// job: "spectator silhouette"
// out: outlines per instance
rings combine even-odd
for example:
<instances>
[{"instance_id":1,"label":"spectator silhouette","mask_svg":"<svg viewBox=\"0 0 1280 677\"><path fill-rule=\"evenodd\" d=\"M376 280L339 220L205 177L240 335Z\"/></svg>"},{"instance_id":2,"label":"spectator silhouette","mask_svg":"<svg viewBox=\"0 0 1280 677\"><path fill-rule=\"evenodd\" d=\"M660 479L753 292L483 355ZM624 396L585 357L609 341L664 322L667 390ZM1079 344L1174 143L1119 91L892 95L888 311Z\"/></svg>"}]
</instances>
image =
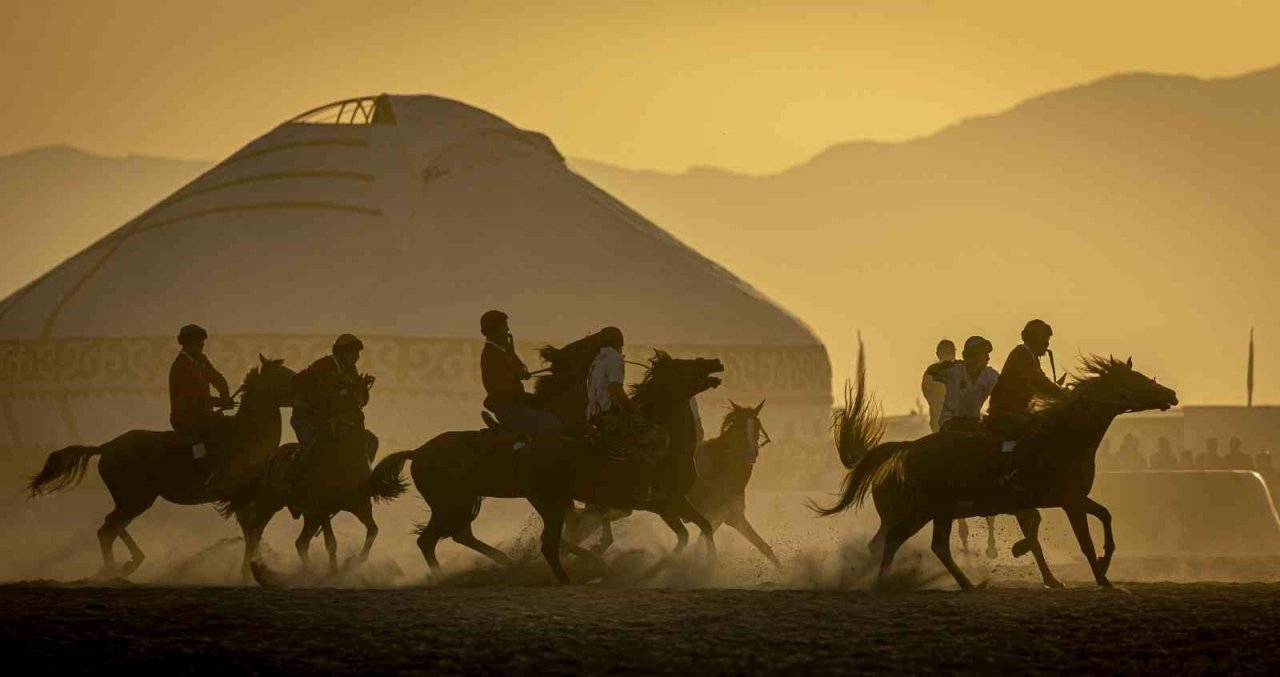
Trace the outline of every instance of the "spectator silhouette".
<instances>
[{"instance_id":1,"label":"spectator silhouette","mask_svg":"<svg viewBox=\"0 0 1280 677\"><path fill-rule=\"evenodd\" d=\"M1108 471L1116 469L1116 460L1115 455L1110 449L1112 440L1104 438L1100 444L1095 456L1095 468L1099 471Z\"/></svg>"},{"instance_id":2,"label":"spectator silhouette","mask_svg":"<svg viewBox=\"0 0 1280 677\"><path fill-rule=\"evenodd\" d=\"M1195 465L1196 469L1205 470L1222 469L1224 466L1224 459L1218 454L1219 446L1219 439L1212 437L1206 439L1205 446L1205 451L1197 456Z\"/></svg>"},{"instance_id":3,"label":"spectator silhouette","mask_svg":"<svg viewBox=\"0 0 1280 677\"><path fill-rule=\"evenodd\" d=\"M1193 469L1195 465L1194 462L1194 454L1190 449L1184 448L1179 452L1179 465L1180 469Z\"/></svg>"},{"instance_id":4,"label":"spectator silhouette","mask_svg":"<svg viewBox=\"0 0 1280 677\"><path fill-rule=\"evenodd\" d=\"M1158 449L1149 460L1149 467L1153 470L1176 470L1179 466L1179 460L1177 456L1173 451L1169 441L1166 437L1162 436L1158 439Z\"/></svg>"},{"instance_id":5,"label":"spectator silhouette","mask_svg":"<svg viewBox=\"0 0 1280 677\"><path fill-rule=\"evenodd\" d=\"M1143 470L1147 468L1147 462L1140 450L1140 442L1133 434L1126 434L1123 439L1119 450L1116 454L1115 462L1118 469L1125 470Z\"/></svg>"},{"instance_id":6,"label":"spectator silhouette","mask_svg":"<svg viewBox=\"0 0 1280 677\"><path fill-rule=\"evenodd\" d=\"M1251 457L1243 451L1242 441L1237 437L1233 437L1229 442L1229 450L1224 459L1225 467L1229 469L1240 470L1253 470L1253 465Z\"/></svg>"}]
</instances>

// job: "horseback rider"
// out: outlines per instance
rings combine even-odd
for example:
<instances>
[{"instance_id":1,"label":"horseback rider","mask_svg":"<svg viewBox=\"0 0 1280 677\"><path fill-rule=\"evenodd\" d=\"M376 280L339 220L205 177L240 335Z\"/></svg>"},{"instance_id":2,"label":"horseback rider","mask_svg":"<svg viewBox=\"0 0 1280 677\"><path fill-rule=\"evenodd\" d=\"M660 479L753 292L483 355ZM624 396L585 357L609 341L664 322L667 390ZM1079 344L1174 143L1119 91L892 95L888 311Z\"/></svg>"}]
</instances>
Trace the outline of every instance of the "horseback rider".
<instances>
[{"instance_id":1,"label":"horseback rider","mask_svg":"<svg viewBox=\"0 0 1280 677\"><path fill-rule=\"evenodd\" d=\"M329 355L320 358L296 375L293 382L294 398L290 421L299 442L300 450L288 467L284 481L291 484L303 470L313 463L319 450L337 439L339 426L349 425L364 429L363 409L369 402L371 389L376 379L373 375L359 373L356 368L364 344L352 334L343 334L337 338Z\"/></svg>"},{"instance_id":2,"label":"horseback rider","mask_svg":"<svg viewBox=\"0 0 1280 677\"><path fill-rule=\"evenodd\" d=\"M530 441L549 443L560 435L561 423L555 415L536 406L531 395L525 391L523 382L531 377L529 370L516 353L506 314L497 310L489 310L482 315L480 322L485 342L481 355L481 374L486 393L484 407L496 415L499 422ZM525 443L516 443L515 448L522 448Z\"/></svg>"},{"instance_id":3,"label":"horseback rider","mask_svg":"<svg viewBox=\"0 0 1280 677\"><path fill-rule=\"evenodd\" d=\"M206 472L213 461L208 453L211 437L216 434L216 429L225 419L215 412L215 408L228 408L234 405L226 378L214 367L204 352L204 345L208 335L205 328L192 324L180 328L178 339L181 349L171 366L169 374L170 422L182 445L190 448L195 464ZM210 396L210 386L218 392L218 399Z\"/></svg>"},{"instance_id":4,"label":"horseback rider","mask_svg":"<svg viewBox=\"0 0 1280 677\"><path fill-rule=\"evenodd\" d=\"M938 432L941 428L941 420L946 394L946 388L943 382L936 379L930 372L939 368L939 365L956 365L956 346L950 339L942 339L937 345L935 351L937 361L926 369L921 386L922 393L926 400L929 412L930 432Z\"/></svg>"},{"instance_id":5,"label":"horseback rider","mask_svg":"<svg viewBox=\"0 0 1280 677\"><path fill-rule=\"evenodd\" d=\"M991 395L987 421L988 428L1003 439L1002 450L1005 457L1005 469L1002 475L1002 483L1007 484L1011 482L1022 460L1014 454L1018 440L1025 431L1031 417L1031 406L1034 398L1052 399L1063 395L1063 389L1043 372L1039 359L1048 352L1053 329L1042 320L1034 319L1026 324L1021 333L1022 343L1015 347L1007 357Z\"/></svg>"},{"instance_id":6,"label":"horseback rider","mask_svg":"<svg viewBox=\"0 0 1280 677\"><path fill-rule=\"evenodd\" d=\"M945 394L939 421L939 429L943 432L985 432L981 420L981 409L999 380L999 373L989 366L992 343L980 336L971 336L964 342L963 361L942 361L926 369L926 376L945 387Z\"/></svg>"},{"instance_id":7,"label":"horseback rider","mask_svg":"<svg viewBox=\"0 0 1280 677\"><path fill-rule=\"evenodd\" d=\"M631 404L624 388L625 368L624 359L621 351L624 345L624 336L619 328L611 326L601 330L598 335L601 341L601 347L590 367L588 381L588 401L586 415L589 421L596 420L618 409L631 409Z\"/></svg>"},{"instance_id":8,"label":"horseback rider","mask_svg":"<svg viewBox=\"0 0 1280 677\"><path fill-rule=\"evenodd\" d=\"M624 335L618 327L610 326L599 331L600 347L588 371L587 391L588 399L586 415L597 441L610 460L612 471L605 483L614 487L616 492L628 495L633 505L643 505L657 499L649 477L666 449L656 441L665 439L658 427L638 410L625 390ZM636 472L637 461L645 467L645 472Z\"/></svg>"}]
</instances>

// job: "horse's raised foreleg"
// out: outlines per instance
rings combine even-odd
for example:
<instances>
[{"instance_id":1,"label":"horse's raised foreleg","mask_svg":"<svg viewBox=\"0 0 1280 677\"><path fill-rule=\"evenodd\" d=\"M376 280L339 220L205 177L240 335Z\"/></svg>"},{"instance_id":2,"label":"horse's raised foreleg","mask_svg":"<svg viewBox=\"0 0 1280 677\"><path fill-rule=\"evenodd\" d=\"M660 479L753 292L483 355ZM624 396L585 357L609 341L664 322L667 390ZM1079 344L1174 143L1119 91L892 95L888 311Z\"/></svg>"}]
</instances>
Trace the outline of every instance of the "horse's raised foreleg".
<instances>
[{"instance_id":1,"label":"horse's raised foreleg","mask_svg":"<svg viewBox=\"0 0 1280 677\"><path fill-rule=\"evenodd\" d=\"M1103 556L1099 562L1102 574L1105 576L1109 569L1116 547L1113 535L1111 514L1108 509L1090 498L1085 497L1084 508L1086 514L1092 515L1100 521L1104 530Z\"/></svg>"},{"instance_id":2,"label":"horse's raised foreleg","mask_svg":"<svg viewBox=\"0 0 1280 677\"><path fill-rule=\"evenodd\" d=\"M321 521L321 525L330 568L330 574L336 574L339 569L337 559L338 543L331 524L332 516L324 516Z\"/></svg>"},{"instance_id":3,"label":"horse's raised foreleg","mask_svg":"<svg viewBox=\"0 0 1280 677\"><path fill-rule=\"evenodd\" d=\"M970 531L967 522L964 518L957 520L958 526L959 536L962 542L962 551L969 552L969 539Z\"/></svg>"},{"instance_id":4,"label":"horse's raised foreleg","mask_svg":"<svg viewBox=\"0 0 1280 677\"><path fill-rule=\"evenodd\" d=\"M1052 588L1059 588L1064 587L1062 583L1058 581L1051 571L1044 556L1043 550L1038 539L1038 530L1042 520L1040 513L1036 509L1014 512L1025 539L1016 545L1022 546L1026 549L1020 554L1015 547L1015 555L1025 554L1025 551L1030 551L1033 555L1045 586Z\"/></svg>"},{"instance_id":5,"label":"horse's raised foreleg","mask_svg":"<svg viewBox=\"0 0 1280 677\"><path fill-rule=\"evenodd\" d=\"M433 575L439 575L441 568L435 551L439 541L445 534L442 528L444 520L440 517L444 512L433 509L431 517L427 524L421 529L417 540L417 544Z\"/></svg>"},{"instance_id":6,"label":"horse's raised foreleg","mask_svg":"<svg viewBox=\"0 0 1280 677\"><path fill-rule=\"evenodd\" d=\"M1105 587L1111 587L1111 583L1107 578L1097 557L1087 520L1087 515L1083 502L1063 505L1063 509L1067 516L1083 553L1090 566L1098 585Z\"/></svg>"},{"instance_id":7,"label":"horse's raised foreleg","mask_svg":"<svg viewBox=\"0 0 1280 677\"><path fill-rule=\"evenodd\" d=\"M931 549L962 589L970 589L974 586L953 559L950 548L950 539L953 520L950 515L935 517L933 523L934 528L932 538Z\"/></svg>"},{"instance_id":8,"label":"horse's raised foreleg","mask_svg":"<svg viewBox=\"0 0 1280 677\"><path fill-rule=\"evenodd\" d=\"M725 519L725 524L737 531L756 547L775 567L780 568L783 566L771 547L756 531L747 519L743 511L729 516Z\"/></svg>"}]
</instances>

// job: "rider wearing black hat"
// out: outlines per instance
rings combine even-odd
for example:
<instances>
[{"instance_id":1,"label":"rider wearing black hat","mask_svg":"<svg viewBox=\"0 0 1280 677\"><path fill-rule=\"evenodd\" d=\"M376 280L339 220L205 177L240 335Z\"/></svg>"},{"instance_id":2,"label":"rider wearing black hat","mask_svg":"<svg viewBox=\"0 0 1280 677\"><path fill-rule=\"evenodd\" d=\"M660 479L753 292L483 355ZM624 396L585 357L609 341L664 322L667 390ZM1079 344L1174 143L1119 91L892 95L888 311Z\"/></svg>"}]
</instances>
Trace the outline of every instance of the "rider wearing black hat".
<instances>
[{"instance_id":1,"label":"rider wearing black hat","mask_svg":"<svg viewBox=\"0 0 1280 677\"><path fill-rule=\"evenodd\" d=\"M293 381L294 399L290 421L301 447L298 456L290 465L287 480L291 480L314 459L315 451L334 438L338 425L355 425L363 429L364 421L363 410L370 398L369 392L376 379L372 375L358 373L356 367L364 344L352 334L343 334L336 339L330 354L318 359L295 376Z\"/></svg>"},{"instance_id":2,"label":"rider wearing black hat","mask_svg":"<svg viewBox=\"0 0 1280 677\"><path fill-rule=\"evenodd\" d=\"M201 326L192 324L181 328L177 339L182 348L171 366L169 374L170 422L183 444L191 448L193 457L201 466L208 466L207 446L211 430L218 420L215 407L232 405L227 379L212 365L203 350L208 334ZM217 390L219 396L216 400L210 395L210 387Z\"/></svg>"}]
</instances>

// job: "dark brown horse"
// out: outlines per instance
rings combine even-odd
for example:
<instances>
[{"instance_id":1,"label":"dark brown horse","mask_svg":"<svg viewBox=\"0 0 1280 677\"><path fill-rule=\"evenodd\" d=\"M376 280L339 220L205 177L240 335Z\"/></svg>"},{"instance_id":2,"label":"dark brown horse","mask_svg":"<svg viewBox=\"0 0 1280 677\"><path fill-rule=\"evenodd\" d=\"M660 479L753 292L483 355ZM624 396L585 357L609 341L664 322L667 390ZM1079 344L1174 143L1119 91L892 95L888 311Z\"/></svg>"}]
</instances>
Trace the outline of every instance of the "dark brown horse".
<instances>
[{"instance_id":1,"label":"dark brown horse","mask_svg":"<svg viewBox=\"0 0 1280 677\"><path fill-rule=\"evenodd\" d=\"M867 400L862 370L856 391L850 387L844 408L836 417L837 449L845 466L850 468L838 503L820 512L830 516L860 504L868 494L883 495L894 509L884 511L880 532L872 541L882 549L880 575L886 575L900 546L926 524L933 521L932 550L963 589L973 586L951 557L949 536L954 518L1005 513L1017 514L1038 508L1059 507L1065 511L1098 585L1111 586L1106 576L1115 548L1110 511L1088 497L1094 478L1094 454L1111 421L1125 413L1168 408L1177 404L1176 393L1131 368L1133 363L1094 357L1084 360L1083 373L1060 400L1044 404L1042 410L1034 416L1017 452L1021 458L1016 489L999 484L1003 463L1000 439L994 436L937 433L915 441L878 444L884 424ZM1103 557L1097 557L1087 523L1088 514L1102 521L1105 536ZM1039 548L1033 529L1027 533L1027 547Z\"/></svg>"},{"instance_id":2,"label":"dark brown horse","mask_svg":"<svg viewBox=\"0 0 1280 677\"><path fill-rule=\"evenodd\" d=\"M303 517L304 523L295 544L304 573L308 571L310 542L323 530L331 575L338 572L337 541L331 526L332 517L343 510L354 515L366 529L366 537L360 552L349 561L355 564L365 562L378 533L378 527L373 517L372 502L394 498L405 492L406 486L394 477L382 483L373 481L370 466L377 450L378 439L359 424L338 423L332 440L319 450L309 468L300 470L292 483L285 483L289 465L298 461L299 444L284 445L269 465L264 468L252 491L243 492L219 508L224 517L234 514L245 534L244 568L248 571L257 555L263 532L270 521L280 511L287 507L294 517Z\"/></svg>"},{"instance_id":3,"label":"dark brown horse","mask_svg":"<svg viewBox=\"0 0 1280 677\"><path fill-rule=\"evenodd\" d=\"M622 502L602 485L607 455L580 436L567 437L555 446L532 446L513 452L504 434L490 430L446 432L415 449L386 456L373 470L374 481L385 484L398 481L403 464L410 460L413 482L431 508L431 519L420 531L418 544L433 573L441 569L434 551L439 540L447 536L503 565L512 563L508 556L474 536L471 525L478 514L482 497L526 498L542 518L541 550L558 581L570 582L560 562L561 534L566 514L575 499L606 508L640 508ZM724 370L718 360L681 360L659 352L652 360L644 381L633 388L634 402L655 421L667 429L673 444L652 477L655 490L681 498L693 480L693 444L676 443L694 430L688 399L721 383L713 374ZM563 391L540 383L536 396L546 407ZM710 545L711 526L689 506L681 513L699 522ZM568 542L563 546L574 554L589 556L587 552ZM577 377L563 379L563 383L573 383ZM672 516L678 525L681 517Z\"/></svg>"},{"instance_id":4,"label":"dark brown horse","mask_svg":"<svg viewBox=\"0 0 1280 677\"><path fill-rule=\"evenodd\" d=\"M719 436L700 444L695 454L697 479L687 495L688 502L707 519L715 531L722 524L732 527L751 543L775 566L782 567L770 545L758 533L746 517L745 492L761 448L771 442L759 416L765 402L753 407L742 407L730 401L730 410L723 419ZM615 514L611 512L604 516L601 541L594 549L598 552L606 550L613 542L611 523L628 513Z\"/></svg>"},{"instance_id":5,"label":"dark brown horse","mask_svg":"<svg viewBox=\"0 0 1280 677\"><path fill-rule=\"evenodd\" d=\"M290 404L294 372L283 365L283 361L260 358L261 365L246 374L239 411L221 426L211 449L220 465L212 481L193 462L190 446L180 443L174 432L130 431L100 446L72 446L50 453L41 471L29 481L32 496L50 493L79 484L93 456L101 456L98 472L116 504L97 533L103 557L103 575L129 576L144 560L144 554L126 529L130 522L150 508L159 497L180 505L197 505L225 501L251 487L277 450L281 436L280 408ZM117 571L112 546L117 537L130 550L131 560Z\"/></svg>"}]
</instances>

